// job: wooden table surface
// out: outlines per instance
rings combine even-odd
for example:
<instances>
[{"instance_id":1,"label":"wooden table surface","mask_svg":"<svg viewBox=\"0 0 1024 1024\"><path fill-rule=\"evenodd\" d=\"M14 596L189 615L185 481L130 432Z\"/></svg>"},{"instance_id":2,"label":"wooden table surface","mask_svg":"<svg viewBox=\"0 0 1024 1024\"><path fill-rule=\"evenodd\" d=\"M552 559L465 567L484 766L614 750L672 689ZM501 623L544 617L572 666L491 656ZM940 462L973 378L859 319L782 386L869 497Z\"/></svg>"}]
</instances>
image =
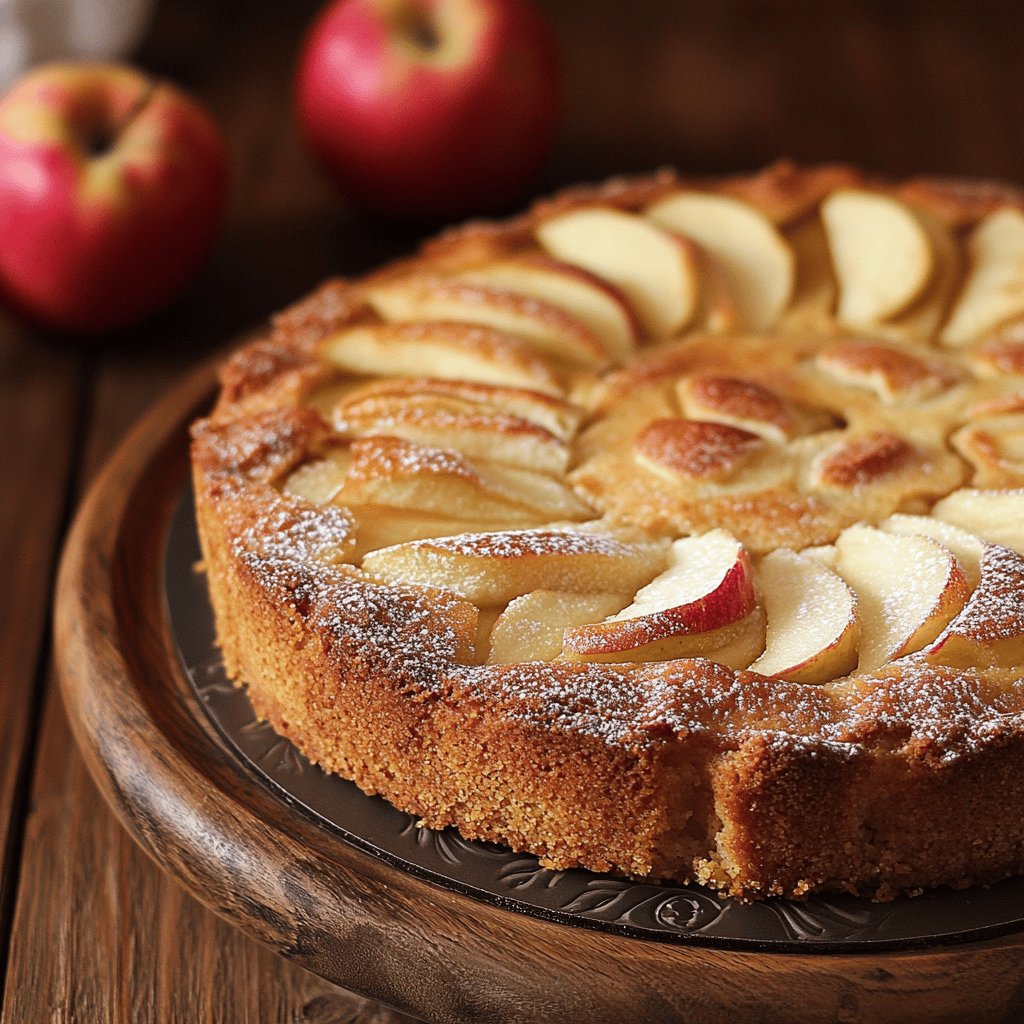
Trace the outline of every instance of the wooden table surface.
<instances>
[{"instance_id":1,"label":"wooden table surface","mask_svg":"<svg viewBox=\"0 0 1024 1024\"><path fill-rule=\"evenodd\" d=\"M48 1022L286 1022L365 1024L409 1019L321 981L252 942L178 890L129 840L98 797L74 749L51 674L49 602L61 542L79 496L125 430L185 369L332 273L355 273L414 246L419 231L372 224L351 215L323 184L295 139L288 89L296 48L316 3L251 0L240 9L226 0L165 0L138 61L150 70L173 77L207 101L229 137L235 180L231 212L218 249L199 279L171 310L140 328L87 343L61 343L0 317L0 861L0 1024ZM803 160L846 158L894 175L923 171L1024 181L1024 96L1018 55L1024 38L1024 9L1010 2L851 4L748 0L686 5L676 0L546 0L567 61L565 125L541 189L618 170L642 170L668 162L695 172L749 169L784 154Z\"/></svg>"}]
</instances>

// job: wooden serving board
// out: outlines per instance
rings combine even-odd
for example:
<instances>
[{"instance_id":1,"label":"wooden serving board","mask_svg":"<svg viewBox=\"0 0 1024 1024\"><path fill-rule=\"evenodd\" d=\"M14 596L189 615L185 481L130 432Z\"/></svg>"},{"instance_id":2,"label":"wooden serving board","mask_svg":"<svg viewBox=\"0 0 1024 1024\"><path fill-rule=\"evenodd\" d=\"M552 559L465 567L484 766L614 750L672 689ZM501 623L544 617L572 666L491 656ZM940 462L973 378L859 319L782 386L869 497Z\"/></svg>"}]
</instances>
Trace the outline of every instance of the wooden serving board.
<instances>
[{"instance_id":1,"label":"wooden serving board","mask_svg":"<svg viewBox=\"0 0 1024 1024\"><path fill-rule=\"evenodd\" d=\"M595 1024L638 1022L957 1022L973 1017L990 1022L1018 1022L1024 1009L1024 931L976 941L899 951L780 952L769 947L736 949L655 941L541 919L430 882L348 843L248 773L204 712L178 658L165 604L162 567L169 524L187 474L187 424L211 399L213 371L205 367L162 402L127 438L83 503L65 551L58 587L55 643L64 696L76 736L94 778L124 825L151 857L205 905L255 938L326 979L437 1024L460 1022L561 1022Z\"/></svg>"}]
</instances>

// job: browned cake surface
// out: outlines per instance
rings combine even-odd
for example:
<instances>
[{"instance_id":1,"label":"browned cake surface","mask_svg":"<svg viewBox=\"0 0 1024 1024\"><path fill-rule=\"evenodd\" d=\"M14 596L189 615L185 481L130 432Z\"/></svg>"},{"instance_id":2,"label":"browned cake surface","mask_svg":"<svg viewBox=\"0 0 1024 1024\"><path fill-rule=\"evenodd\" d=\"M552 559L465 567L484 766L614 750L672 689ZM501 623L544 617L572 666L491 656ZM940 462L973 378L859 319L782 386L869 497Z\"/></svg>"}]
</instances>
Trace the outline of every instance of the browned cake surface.
<instances>
[{"instance_id":1,"label":"browned cake surface","mask_svg":"<svg viewBox=\"0 0 1024 1024\"><path fill-rule=\"evenodd\" d=\"M437 826L539 853L550 864L702 881L746 898L835 888L884 898L926 886L986 882L1024 869L1024 285L1024 223L1019 197L999 188L919 181L893 187L840 167L801 171L783 164L747 179L683 183L670 174L565 193L510 223L469 225L428 244L422 254L361 281L328 281L227 362L215 411L193 429L197 513L221 645L230 675L247 685L256 709L313 760ZM731 544L739 554L713 599L672 602ZM851 621L812 643L847 601Z\"/></svg>"}]
</instances>

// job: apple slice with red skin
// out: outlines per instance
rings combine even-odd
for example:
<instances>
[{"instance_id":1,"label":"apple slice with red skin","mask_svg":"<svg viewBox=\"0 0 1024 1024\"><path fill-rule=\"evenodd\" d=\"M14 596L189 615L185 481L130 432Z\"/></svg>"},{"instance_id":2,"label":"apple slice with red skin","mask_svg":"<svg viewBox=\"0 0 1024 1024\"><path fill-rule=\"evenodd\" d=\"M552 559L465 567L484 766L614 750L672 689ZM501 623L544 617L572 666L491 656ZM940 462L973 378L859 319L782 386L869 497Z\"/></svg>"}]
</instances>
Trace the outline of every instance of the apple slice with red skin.
<instances>
[{"instance_id":1,"label":"apple slice with red skin","mask_svg":"<svg viewBox=\"0 0 1024 1024\"><path fill-rule=\"evenodd\" d=\"M555 659L562 649L564 630L603 618L619 610L629 598L619 593L602 593L583 594L550 590L537 590L515 598L497 618L490 636L490 651L487 660L491 665Z\"/></svg>"},{"instance_id":2,"label":"apple slice with red skin","mask_svg":"<svg viewBox=\"0 0 1024 1024\"><path fill-rule=\"evenodd\" d=\"M988 545L981 560L979 584L962 610L924 652L930 663L962 668L998 665L1018 668L1024 660L1024 565L1024 557L1009 548L997 545Z\"/></svg>"},{"instance_id":3,"label":"apple slice with red skin","mask_svg":"<svg viewBox=\"0 0 1024 1024\"><path fill-rule=\"evenodd\" d=\"M985 542L976 535L964 529L931 516L896 513L881 522L881 528L891 533L929 537L948 548L955 556L969 586L973 591L980 579L980 564L986 548Z\"/></svg>"},{"instance_id":4,"label":"apple slice with red skin","mask_svg":"<svg viewBox=\"0 0 1024 1024\"><path fill-rule=\"evenodd\" d=\"M582 268L538 254L523 254L466 271L458 275L460 279L492 286L531 297L562 309L582 322L599 338L612 359L621 364L630 359L639 341L641 328L633 310L620 292L607 282Z\"/></svg>"},{"instance_id":5,"label":"apple slice with red skin","mask_svg":"<svg viewBox=\"0 0 1024 1024\"><path fill-rule=\"evenodd\" d=\"M697 311L700 298L700 279L696 246L636 215L605 207L588 207L557 215L542 222L536 229L537 238L548 253L555 258L580 267L606 280L623 293L636 312L647 334L655 338L673 335L688 325Z\"/></svg>"},{"instance_id":6,"label":"apple slice with red skin","mask_svg":"<svg viewBox=\"0 0 1024 1024\"><path fill-rule=\"evenodd\" d=\"M672 546L670 567L636 594L633 604L603 622L587 624L566 631L563 656L569 660L590 661L659 660L700 655L731 642L739 632L738 624L755 609L756 599L753 570L748 552L736 538L719 529L702 535L677 540Z\"/></svg>"},{"instance_id":7,"label":"apple slice with red skin","mask_svg":"<svg viewBox=\"0 0 1024 1024\"><path fill-rule=\"evenodd\" d=\"M892 534L874 527L858 524L845 529L836 540L836 570L857 594L861 625L859 672L873 672L893 660L919 650L934 640L965 605L970 593L963 573L949 549L926 536Z\"/></svg>"},{"instance_id":8,"label":"apple slice with red skin","mask_svg":"<svg viewBox=\"0 0 1024 1024\"><path fill-rule=\"evenodd\" d=\"M750 667L753 671L798 683L822 683L846 675L856 667L858 658L859 623L856 596L847 583L817 559L785 549L777 549L764 557L757 566L757 582L767 616L767 635L765 651Z\"/></svg>"},{"instance_id":9,"label":"apple slice with red skin","mask_svg":"<svg viewBox=\"0 0 1024 1024\"><path fill-rule=\"evenodd\" d=\"M117 64L83 63L46 65L26 74L0 101L0 298L28 317L62 331L97 332L131 324L168 303L196 272L216 238L226 203L228 186L228 160L218 127L197 102L173 86Z\"/></svg>"}]
</instances>

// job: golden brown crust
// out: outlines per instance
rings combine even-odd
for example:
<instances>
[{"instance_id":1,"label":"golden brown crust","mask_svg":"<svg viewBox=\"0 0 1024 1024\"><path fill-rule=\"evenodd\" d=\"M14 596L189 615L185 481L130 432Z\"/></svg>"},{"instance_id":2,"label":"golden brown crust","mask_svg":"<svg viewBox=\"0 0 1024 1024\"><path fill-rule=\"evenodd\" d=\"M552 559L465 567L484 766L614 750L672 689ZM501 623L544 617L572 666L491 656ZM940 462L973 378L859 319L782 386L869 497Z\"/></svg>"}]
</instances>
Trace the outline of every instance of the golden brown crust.
<instances>
[{"instance_id":1,"label":"golden brown crust","mask_svg":"<svg viewBox=\"0 0 1024 1024\"><path fill-rule=\"evenodd\" d=\"M561 194L507 225L467 225L426 246L421 257L386 268L366 282L333 281L275 319L268 334L227 362L215 411L192 430L197 516L220 640L229 674L247 683L254 707L313 760L437 826L539 853L550 864L701 881L748 898L834 888L884 898L927 885L983 883L1024 869L1024 681L1020 667L952 668L914 654L874 674L807 687L697 659L632 665L549 663L481 666L477 642L482 609L446 590L382 584L358 569L360 515L338 504L316 504L281 489L289 473L338 442L337 422L355 386L363 403L426 389L472 408L460 414L469 425L496 392L481 377L419 387L402 377L371 383L347 378L323 356L323 344L353 326L382 323L367 301L368 287L411 274L436 275L533 249L537 222L583 204L636 210L682 185L665 173ZM501 402L535 403L556 429L590 417L573 446L573 488L617 526L677 535L727 524L755 551L829 543L849 523L921 507L992 470L991 430L973 429L954 453L937 423L961 423L966 409L1005 415L1006 376L1022 372L1018 341L989 338L964 353L846 334L830 322L794 335L726 339L696 334L589 384L575 371L545 361L546 393L502 390ZM784 226L808 217L829 191L867 181L846 167L802 171L784 163L751 178L687 184L742 198ZM411 459L408 441L355 431L349 481L438 472L467 479L477 470L452 453ZM872 181L961 229L1018 196L990 189L917 182L895 188ZM425 327L385 325L385 335L427 332ZM997 614L1021 595L1001 593Z\"/></svg>"}]
</instances>

